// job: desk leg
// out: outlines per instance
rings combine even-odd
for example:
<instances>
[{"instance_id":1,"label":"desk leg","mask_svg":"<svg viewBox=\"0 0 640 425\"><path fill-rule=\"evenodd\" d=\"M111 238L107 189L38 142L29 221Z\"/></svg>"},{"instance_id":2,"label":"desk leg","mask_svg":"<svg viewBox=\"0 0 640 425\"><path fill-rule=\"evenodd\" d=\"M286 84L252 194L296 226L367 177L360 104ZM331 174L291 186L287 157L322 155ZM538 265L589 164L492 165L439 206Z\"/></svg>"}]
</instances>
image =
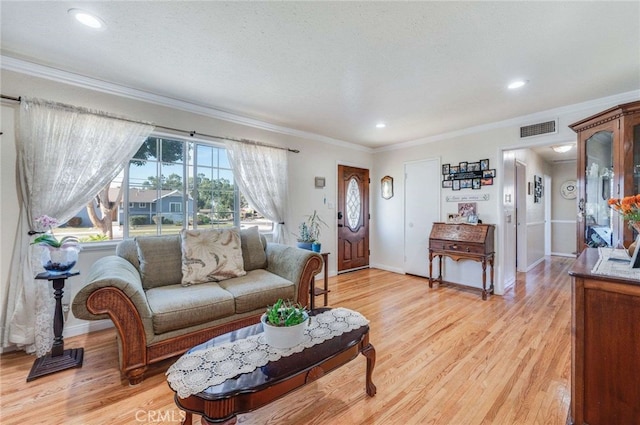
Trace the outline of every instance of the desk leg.
<instances>
[{"instance_id":1,"label":"desk leg","mask_svg":"<svg viewBox=\"0 0 640 425\"><path fill-rule=\"evenodd\" d=\"M490 269L490 291L489 289L490 294L494 294L494 257L492 257L489 259Z\"/></svg>"},{"instance_id":2,"label":"desk leg","mask_svg":"<svg viewBox=\"0 0 640 425\"><path fill-rule=\"evenodd\" d=\"M485 300L487 299L486 280L486 259L483 259L482 262L482 299Z\"/></svg>"},{"instance_id":3,"label":"desk leg","mask_svg":"<svg viewBox=\"0 0 640 425\"><path fill-rule=\"evenodd\" d=\"M432 268L433 253L430 250L429 255L429 288L431 288L433 287Z\"/></svg>"},{"instance_id":4,"label":"desk leg","mask_svg":"<svg viewBox=\"0 0 640 425\"><path fill-rule=\"evenodd\" d=\"M442 272L442 255L438 255L438 265L439 269L438 273L439 273L438 279L439 285L441 285L443 281Z\"/></svg>"}]
</instances>

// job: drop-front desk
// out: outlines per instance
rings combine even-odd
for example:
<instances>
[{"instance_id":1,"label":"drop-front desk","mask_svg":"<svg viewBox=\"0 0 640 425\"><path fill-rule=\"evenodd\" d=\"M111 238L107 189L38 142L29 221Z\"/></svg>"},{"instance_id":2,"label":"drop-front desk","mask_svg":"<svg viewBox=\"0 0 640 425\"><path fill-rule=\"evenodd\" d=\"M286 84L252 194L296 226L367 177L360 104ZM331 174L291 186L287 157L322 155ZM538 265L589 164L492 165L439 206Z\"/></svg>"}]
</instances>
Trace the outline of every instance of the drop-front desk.
<instances>
[{"instance_id":1,"label":"drop-front desk","mask_svg":"<svg viewBox=\"0 0 640 425\"><path fill-rule=\"evenodd\" d=\"M493 294L494 288L494 258L495 254L494 239L495 225L489 224L479 224L475 225L465 224L451 224L436 222L432 228L429 240L429 287L433 288L433 281L437 280L439 284L443 284L442 271L442 257L446 256L456 261L467 259L480 262L482 266L482 299L486 300L488 294ZM433 267L432 263L434 255L438 257L439 275L437 279L432 279ZM486 274L487 262L490 266L490 285L488 290L486 286Z\"/></svg>"}]
</instances>

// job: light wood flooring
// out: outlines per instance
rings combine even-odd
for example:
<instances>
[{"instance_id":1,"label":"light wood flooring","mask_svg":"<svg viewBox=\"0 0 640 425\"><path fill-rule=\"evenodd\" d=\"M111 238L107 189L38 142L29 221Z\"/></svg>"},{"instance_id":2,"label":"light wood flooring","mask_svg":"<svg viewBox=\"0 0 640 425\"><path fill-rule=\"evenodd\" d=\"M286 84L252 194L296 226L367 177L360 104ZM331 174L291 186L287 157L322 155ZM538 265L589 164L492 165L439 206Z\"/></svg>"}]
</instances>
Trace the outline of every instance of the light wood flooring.
<instances>
[{"instance_id":1,"label":"light wood flooring","mask_svg":"<svg viewBox=\"0 0 640 425\"><path fill-rule=\"evenodd\" d=\"M359 311L370 320L370 340L376 349L377 359L373 377L378 392L373 398L365 394L365 358L361 356L341 368L261 409L238 417L238 424L433 424L462 425L485 424L565 424L570 400L570 279L567 273L573 259L553 257L526 274L519 275L516 285L503 296L494 296L483 302L478 292L445 286L430 290L425 279L373 269L344 274L330 279L330 305L347 307ZM138 424L179 423L183 416L173 403L173 393L166 383L164 372L175 359L153 366L142 384L131 387L121 379L117 367L117 347L114 330L110 329L64 340L67 348L85 347L83 368L64 371L26 383L26 379L34 358L23 353L7 353L0 358L0 424Z\"/></svg>"}]
</instances>

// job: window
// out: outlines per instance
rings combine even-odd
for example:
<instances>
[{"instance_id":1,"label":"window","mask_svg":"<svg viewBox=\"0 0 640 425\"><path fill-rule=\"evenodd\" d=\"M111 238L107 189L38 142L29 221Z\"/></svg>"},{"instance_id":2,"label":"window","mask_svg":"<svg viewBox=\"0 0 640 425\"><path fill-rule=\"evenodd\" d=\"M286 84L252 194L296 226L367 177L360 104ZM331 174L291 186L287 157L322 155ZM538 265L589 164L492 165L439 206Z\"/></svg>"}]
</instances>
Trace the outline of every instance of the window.
<instances>
[{"instance_id":1,"label":"window","mask_svg":"<svg viewBox=\"0 0 640 425\"><path fill-rule=\"evenodd\" d=\"M76 235L84 242L114 240L143 235L172 234L179 233L182 228L221 228L258 225L261 232L272 231L273 225L248 206L235 184L225 147L216 144L156 136L151 136L144 143L129 163L128 167L106 188L99 193L90 205L78 212L81 224L75 227L66 226L56 229L56 235ZM91 207L96 214L88 214Z\"/></svg>"}]
</instances>

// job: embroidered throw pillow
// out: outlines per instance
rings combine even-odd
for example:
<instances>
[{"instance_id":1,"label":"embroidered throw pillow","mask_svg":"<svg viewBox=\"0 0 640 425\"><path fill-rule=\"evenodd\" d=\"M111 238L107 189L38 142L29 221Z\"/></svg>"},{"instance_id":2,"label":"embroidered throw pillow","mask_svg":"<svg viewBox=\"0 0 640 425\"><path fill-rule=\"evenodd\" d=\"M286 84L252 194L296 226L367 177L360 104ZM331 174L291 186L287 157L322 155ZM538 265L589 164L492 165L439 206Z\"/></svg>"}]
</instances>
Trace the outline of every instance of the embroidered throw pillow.
<instances>
[{"instance_id":1,"label":"embroidered throw pillow","mask_svg":"<svg viewBox=\"0 0 640 425\"><path fill-rule=\"evenodd\" d=\"M181 234L182 258L182 286L188 286L194 284L214 281L216 282L231 278L245 275L247 271L244 270L240 235L236 229L225 229L223 230L182 230Z\"/></svg>"}]
</instances>

